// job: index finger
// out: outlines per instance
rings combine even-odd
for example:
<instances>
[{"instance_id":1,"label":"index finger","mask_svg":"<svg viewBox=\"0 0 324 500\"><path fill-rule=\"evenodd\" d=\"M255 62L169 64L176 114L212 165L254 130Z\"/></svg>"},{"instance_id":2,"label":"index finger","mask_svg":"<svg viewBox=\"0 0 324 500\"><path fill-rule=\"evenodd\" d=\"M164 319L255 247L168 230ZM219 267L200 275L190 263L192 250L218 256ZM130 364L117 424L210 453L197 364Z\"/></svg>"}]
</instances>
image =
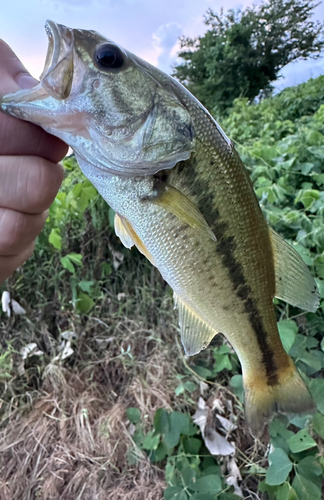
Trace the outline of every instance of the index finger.
<instances>
[{"instance_id":1,"label":"index finger","mask_svg":"<svg viewBox=\"0 0 324 500\"><path fill-rule=\"evenodd\" d=\"M24 155L41 156L55 163L59 161L66 155L68 147L59 139L49 134L39 127L35 125L6 115L0 112L0 155ZM0 96L25 88L31 87L37 84L37 80L32 78L9 46L2 40L0 40Z\"/></svg>"}]
</instances>

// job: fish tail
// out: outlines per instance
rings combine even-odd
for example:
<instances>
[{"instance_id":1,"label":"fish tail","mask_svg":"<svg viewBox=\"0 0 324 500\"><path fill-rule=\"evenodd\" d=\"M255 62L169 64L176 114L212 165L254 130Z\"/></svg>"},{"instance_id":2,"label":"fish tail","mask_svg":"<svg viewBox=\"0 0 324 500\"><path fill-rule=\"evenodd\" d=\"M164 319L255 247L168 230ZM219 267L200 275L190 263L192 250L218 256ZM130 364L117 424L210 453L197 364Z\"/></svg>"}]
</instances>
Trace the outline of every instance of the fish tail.
<instances>
[{"instance_id":1,"label":"fish tail","mask_svg":"<svg viewBox=\"0 0 324 500\"><path fill-rule=\"evenodd\" d=\"M243 374L243 378L245 393L245 411L246 419L254 436L259 437L262 435L265 425L275 413L306 413L314 411L315 407L314 403L305 383L299 374L291 358L287 356L287 366L283 369L278 370L278 375L276 383L269 384L269 379L265 376L257 376L248 370Z\"/></svg>"}]
</instances>

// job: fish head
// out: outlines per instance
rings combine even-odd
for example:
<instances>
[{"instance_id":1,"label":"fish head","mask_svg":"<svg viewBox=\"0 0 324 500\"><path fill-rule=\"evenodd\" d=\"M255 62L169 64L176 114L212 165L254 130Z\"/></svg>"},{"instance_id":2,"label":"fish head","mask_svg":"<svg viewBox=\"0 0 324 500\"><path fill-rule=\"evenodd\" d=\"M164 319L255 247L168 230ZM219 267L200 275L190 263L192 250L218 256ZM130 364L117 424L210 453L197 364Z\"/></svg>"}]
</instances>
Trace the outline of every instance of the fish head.
<instances>
[{"instance_id":1,"label":"fish head","mask_svg":"<svg viewBox=\"0 0 324 500\"><path fill-rule=\"evenodd\" d=\"M39 125L50 133L60 138L73 148L78 157L94 167L115 174L132 176L137 175L151 175L162 169L171 168L179 161L188 159L194 149L195 135L191 116L179 95L180 84L156 68L95 31L71 29L47 20L45 27L49 42L45 65L38 85L31 89L24 89L14 94L8 94L0 99L0 109L9 114Z\"/></svg>"}]
</instances>

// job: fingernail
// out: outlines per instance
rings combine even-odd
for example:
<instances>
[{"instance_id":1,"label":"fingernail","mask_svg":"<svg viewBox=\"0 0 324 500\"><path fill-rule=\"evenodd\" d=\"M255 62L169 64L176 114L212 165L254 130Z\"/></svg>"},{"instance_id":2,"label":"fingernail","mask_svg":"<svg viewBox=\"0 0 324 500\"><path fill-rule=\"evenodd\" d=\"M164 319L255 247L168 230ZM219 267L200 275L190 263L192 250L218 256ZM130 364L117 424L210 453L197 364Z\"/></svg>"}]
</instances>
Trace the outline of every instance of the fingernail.
<instances>
[{"instance_id":1,"label":"fingernail","mask_svg":"<svg viewBox=\"0 0 324 500\"><path fill-rule=\"evenodd\" d=\"M30 75L27 73L21 73L16 77L16 81L19 86L23 89L31 88L32 87L36 86L39 82Z\"/></svg>"}]
</instances>

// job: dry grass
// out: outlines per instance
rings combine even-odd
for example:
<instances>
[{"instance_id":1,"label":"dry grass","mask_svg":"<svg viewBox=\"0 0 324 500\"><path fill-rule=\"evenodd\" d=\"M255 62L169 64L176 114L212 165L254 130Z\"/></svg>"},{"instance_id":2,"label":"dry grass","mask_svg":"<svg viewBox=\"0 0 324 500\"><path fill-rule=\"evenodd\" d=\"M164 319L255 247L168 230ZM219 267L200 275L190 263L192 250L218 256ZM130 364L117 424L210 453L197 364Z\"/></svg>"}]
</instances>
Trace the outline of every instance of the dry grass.
<instances>
[{"instance_id":1,"label":"dry grass","mask_svg":"<svg viewBox=\"0 0 324 500\"><path fill-rule=\"evenodd\" d=\"M39 358L32 358L24 377L43 367L41 389L34 392L30 404L23 404L25 396L8 399L3 402L3 426L0 436L0 498L4 500L30 500L34 499L51 500L67 499L72 500L128 500L158 500L163 499L164 473L149 461L145 454L135 444L132 438L132 430L126 415L126 409L134 405L141 410L143 431L148 430L151 426L156 409L161 407L170 408L174 405L175 374L170 352L161 339L161 332L147 331L134 322L126 319L116 322L111 330L113 334L107 350L93 349L96 339L102 338L102 327L95 332L93 326L94 320L90 319L87 325L78 324L75 354L63 363L56 359L42 365ZM74 358L79 357L82 350L83 356L82 363Z\"/></svg>"}]
</instances>

